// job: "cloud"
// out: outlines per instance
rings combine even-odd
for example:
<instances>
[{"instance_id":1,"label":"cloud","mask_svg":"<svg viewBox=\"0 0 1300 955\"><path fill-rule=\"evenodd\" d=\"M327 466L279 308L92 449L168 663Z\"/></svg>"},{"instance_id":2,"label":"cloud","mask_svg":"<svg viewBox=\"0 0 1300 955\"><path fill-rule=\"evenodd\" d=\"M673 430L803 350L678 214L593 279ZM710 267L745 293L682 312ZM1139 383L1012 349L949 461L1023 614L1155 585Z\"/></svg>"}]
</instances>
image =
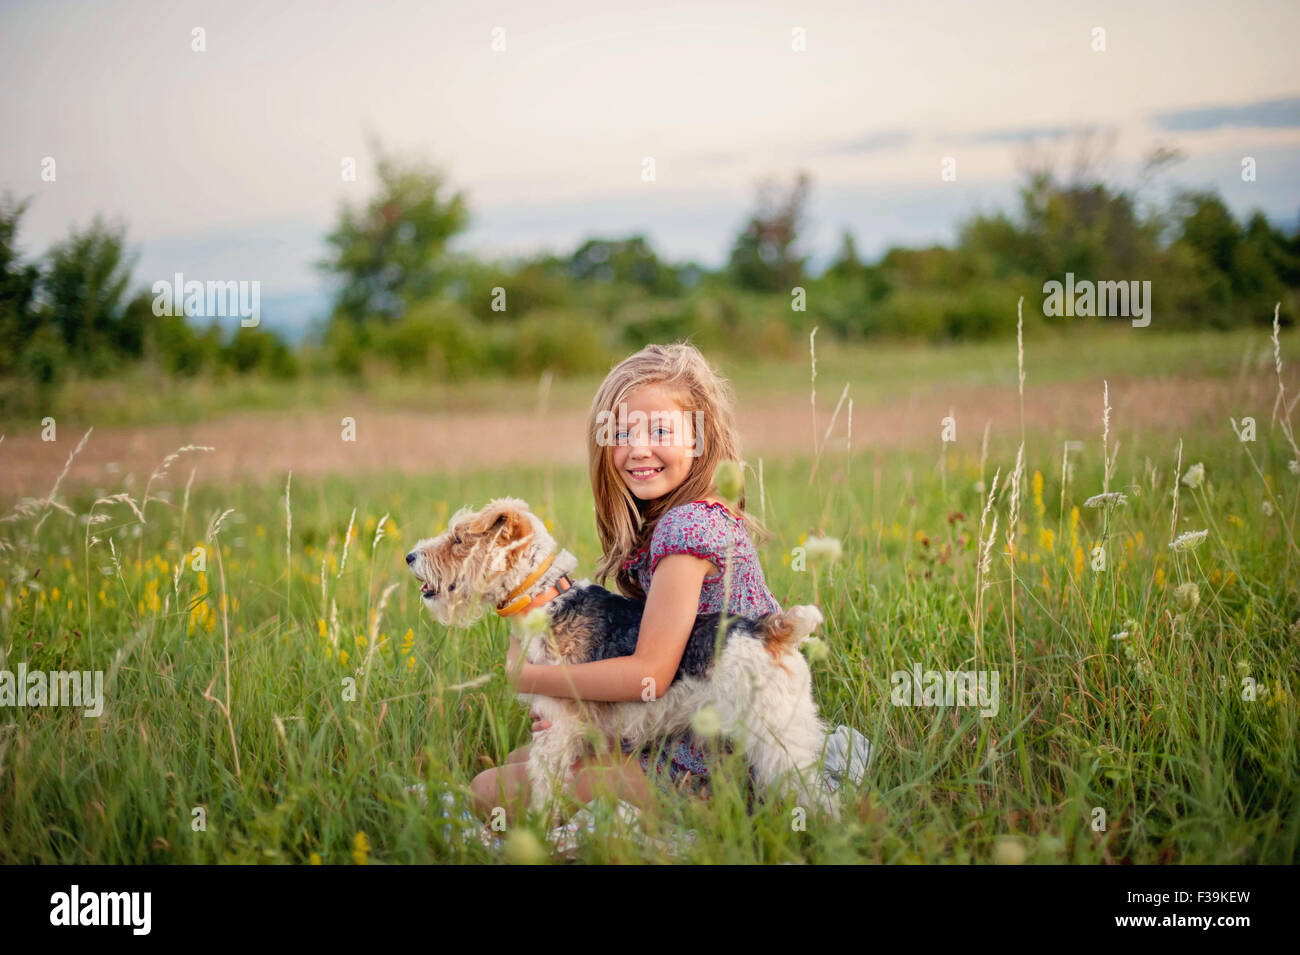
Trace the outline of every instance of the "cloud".
<instances>
[{"instance_id":1,"label":"cloud","mask_svg":"<svg viewBox=\"0 0 1300 955\"><path fill-rule=\"evenodd\" d=\"M1161 113L1152 117L1153 123L1162 130L1180 132L1209 130L1224 127L1246 127L1291 128L1300 127L1300 96L1280 99L1268 100L1236 106L1221 106Z\"/></svg>"},{"instance_id":2,"label":"cloud","mask_svg":"<svg viewBox=\"0 0 1300 955\"><path fill-rule=\"evenodd\" d=\"M968 135L959 141L963 143L977 145L1027 142L1039 139L1057 140L1090 132L1100 132L1110 128L1079 125L1067 126L1030 126L983 130Z\"/></svg>"},{"instance_id":3,"label":"cloud","mask_svg":"<svg viewBox=\"0 0 1300 955\"><path fill-rule=\"evenodd\" d=\"M833 144L821 152L821 155L857 155L906 146L913 138L913 134L903 130L889 130L867 134L863 136Z\"/></svg>"}]
</instances>

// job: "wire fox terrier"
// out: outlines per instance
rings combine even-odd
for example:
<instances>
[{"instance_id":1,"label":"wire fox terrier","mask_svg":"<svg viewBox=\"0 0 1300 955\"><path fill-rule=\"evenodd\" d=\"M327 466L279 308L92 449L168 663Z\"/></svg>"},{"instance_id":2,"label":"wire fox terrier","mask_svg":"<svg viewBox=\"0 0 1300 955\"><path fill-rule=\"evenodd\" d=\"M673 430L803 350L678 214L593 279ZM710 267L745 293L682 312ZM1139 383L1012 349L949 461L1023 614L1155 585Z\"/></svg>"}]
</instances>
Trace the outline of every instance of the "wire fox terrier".
<instances>
[{"instance_id":1,"label":"wire fox terrier","mask_svg":"<svg viewBox=\"0 0 1300 955\"><path fill-rule=\"evenodd\" d=\"M621 737L639 746L690 727L696 714L710 706L718 716L719 732L743 749L762 793L789 793L839 819L839 807L821 782L817 766L827 731L813 701L811 673L798 645L825 620L816 606L802 605L756 617L730 616L724 647L715 655L719 613L699 614L670 687L656 700L652 689L646 702L598 702L524 694L518 694L551 727L535 735L527 766L533 810L542 811L557 780L572 783L574 761L592 750L591 730L599 732L598 741ZM585 580L571 580L578 558L555 543L542 520L519 498L499 498L477 512L465 507L453 514L445 533L419 541L405 559L421 586L422 601L441 624L462 628L478 620L490 605L512 625L528 661L535 664L581 663L634 654L644 605ZM535 608L545 608L541 617L530 617L529 624L545 622L536 629L522 621Z\"/></svg>"}]
</instances>

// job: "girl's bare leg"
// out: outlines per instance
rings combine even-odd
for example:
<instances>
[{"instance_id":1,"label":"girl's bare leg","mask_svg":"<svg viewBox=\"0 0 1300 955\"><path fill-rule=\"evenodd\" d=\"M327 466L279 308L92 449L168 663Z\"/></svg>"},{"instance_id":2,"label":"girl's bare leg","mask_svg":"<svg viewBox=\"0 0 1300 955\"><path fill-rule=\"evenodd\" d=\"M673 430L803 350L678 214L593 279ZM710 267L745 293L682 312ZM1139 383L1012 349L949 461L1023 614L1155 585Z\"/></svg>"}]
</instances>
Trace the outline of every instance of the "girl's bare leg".
<instances>
[{"instance_id":1,"label":"girl's bare leg","mask_svg":"<svg viewBox=\"0 0 1300 955\"><path fill-rule=\"evenodd\" d=\"M640 765L636 754L624 754L618 751L601 755L581 757L575 765L575 777L570 797L582 806L602 794L623 800L645 811L652 810L654 803L654 789L648 777Z\"/></svg>"},{"instance_id":2,"label":"girl's bare leg","mask_svg":"<svg viewBox=\"0 0 1300 955\"><path fill-rule=\"evenodd\" d=\"M612 753L582 757L575 764L575 777L572 785L565 793L568 810L574 811L603 793L624 800L644 810L652 809L654 798L653 789L635 754ZM471 784L473 805L479 814L488 817L498 805L504 809L508 820L513 821L523 816L529 804L530 789L526 763L528 746L510 753L506 763L478 774Z\"/></svg>"},{"instance_id":3,"label":"girl's bare leg","mask_svg":"<svg viewBox=\"0 0 1300 955\"><path fill-rule=\"evenodd\" d=\"M501 766L485 770L476 776L470 786L472 807L478 814L489 818L497 807L504 808L507 820L514 820L526 811L529 800L529 786L526 762L507 762Z\"/></svg>"}]
</instances>

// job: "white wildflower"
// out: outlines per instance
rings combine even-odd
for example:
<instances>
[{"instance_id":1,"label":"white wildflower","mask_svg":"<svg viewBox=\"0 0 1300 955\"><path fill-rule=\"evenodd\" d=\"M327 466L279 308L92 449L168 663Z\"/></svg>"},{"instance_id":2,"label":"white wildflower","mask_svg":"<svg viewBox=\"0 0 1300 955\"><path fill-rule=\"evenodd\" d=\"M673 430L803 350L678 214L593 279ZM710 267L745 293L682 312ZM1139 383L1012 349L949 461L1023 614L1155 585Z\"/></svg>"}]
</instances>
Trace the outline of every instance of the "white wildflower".
<instances>
[{"instance_id":1,"label":"white wildflower","mask_svg":"<svg viewBox=\"0 0 1300 955\"><path fill-rule=\"evenodd\" d=\"M520 827L514 829L507 835L503 848L504 858L513 864L520 865L535 865L545 863L548 859L548 852L541 842L532 832L525 828Z\"/></svg>"},{"instance_id":2,"label":"white wildflower","mask_svg":"<svg viewBox=\"0 0 1300 955\"><path fill-rule=\"evenodd\" d=\"M1289 462L1288 468L1292 474L1300 476L1300 459L1296 459Z\"/></svg>"},{"instance_id":3,"label":"white wildflower","mask_svg":"<svg viewBox=\"0 0 1300 955\"><path fill-rule=\"evenodd\" d=\"M805 540L804 547L807 559L814 565L827 564L836 562L841 558L843 551L841 541L834 537L810 537Z\"/></svg>"},{"instance_id":4,"label":"white wildflower","mask_svg":"<svg viewBox=\"0 0 1300 955\"><path fill-rule=\"evenodd\" d=\"M829 649L826 643L821 639L817 637L808 637L801 643L800 648L805 652L809 662L814 663L821 662L828 658L829 654Z\"/></svg>"},{"instance_id":5,"label":"white wildflower","mask_svg":"<svg viewBox=\"0 0 1300 955\"><path fill-rule=\"evenodd\" d=\"M721 722L720 717L716 709L710 706L706 706L698 711L691 720L691 729L697 735L703 738L710 738L715 737L721 732Z\"/></svg>"},{"instance_id":6,"label":"white wildflower","mask_svg":"<svg viewBox=\"0 0 1300 955\"><path fill-rule=\"evenodd\" d=\"M1092 496L1084 502L1084 506L1092 508L1098 507L1103 505L1108 506L1116 506L1126 504L1126 496L1121 492L1109 492Z\"/></svg>"},{"instance_id":7,"label":"white wildflower","mask_svg":"<svg viewBox=\"0 0 1300 955\"><path fill-rule=\"evenodd\" d=\"M1265 516L1270 518L1273 514L1273 506L1269 501L1265 500L1262 503L1262 510Z\"/></svg>"},{"instance_id":8,"label":"white wildflower","mask_svg":"<svg viewBox=\"0 0 1300 955\"><path fill-rule=\"evenodd\" d=\"M1196 548L1199 544L1205 540L1208 535L1208 530L1201 530L1197 531L1190 531L1181 535L1169 545L1176 551L1186 551Z\"/></svg>"},{"instance_id":9,"label":"white wildflower","mask_svg":"<svg viewBox=\"0 0 1300 955\"><path fill-rule=\"evenodd\" d=\"M549 641L551 631L549 617L549 609L544 606L538 606L519 619L518 628L519 626L521 647L527 652L535 640Z\"/></svg>"},{"instance_id":10,"label":"white wildflower","mask_svg":"<svg viewBox=\"0 0 1300 955\"><path fill-rule=\"evenodd\" d=\"M1000 865L1020 865L1026 861L1028 854L1024 844L1013 836L999 836L995 841L993 852L993 861Z\"/></svg>"},{"instance_id":11,"label":"white wildflower","mask_svg":"<svg viewBox=\"0 0 1300 955\"><path fill-rule=\"evenodd\" d=\"M1200 487L1204 480L1205 474L1205 469L1202 462L1198 462L1189 468L1186 474L1182 477L1181 482L1190 488L1194 489Z\"/></svg>"},{"instance_id":12,"label":"white wildflower","mask_svg":"<svg viewBox=\"0 0 1300 955\"><path fill-rule=\"evenodd\" d=\"M1123 630L1111 636L1111 639L1116 641L1126 639L1129 637L1129 630Z\"/></svg>"}]
</instances>

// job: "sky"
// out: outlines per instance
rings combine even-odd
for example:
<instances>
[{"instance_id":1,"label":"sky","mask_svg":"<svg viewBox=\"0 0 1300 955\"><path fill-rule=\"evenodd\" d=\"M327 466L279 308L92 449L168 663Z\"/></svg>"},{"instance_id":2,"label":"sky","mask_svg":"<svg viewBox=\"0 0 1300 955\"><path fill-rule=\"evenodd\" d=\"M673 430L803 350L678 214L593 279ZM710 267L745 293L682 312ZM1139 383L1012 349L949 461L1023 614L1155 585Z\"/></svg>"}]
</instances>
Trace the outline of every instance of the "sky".
<instances>
[{"instance_id":1,"label":"sky","mask_svg":"<svg viewBox=\"0 0 1300 955\"><path fill-rule=\"evenodd\" d=\"M586 237L646 233L664 258L721 266L755 202L757 182L770 177L788 186L801 169L813 178L803 249L824 265L848 230L868 260L892 246L950 242L959 223L976 211L1013 210L1027 156L1056 156L1065 170L1075 133L1092 128L1112 137L1101 170L1119 186L1136 184L1142 158L1156 145L1178 147L1186 157L1142 194L1156 201L1176 187L1214 188L1241 217L1258 208L1290 231L1300 215L1300 9L1296 2L879 2L814 3L404 2L74 2L0 0L0 191L33 199L18 241L31 257L98 215L123 218L138 256L133 285L143 288L181 271L187 279L261 281L263 322L291 330L328 311L328 289L315 267L341 202L364 203L375 187L372 141L393 153L435 163L467 198L472 224L452 247L494 258L571 251ZM357 160L356 182L343 181L344 157ZM1255 159L1255 181L1242 181L1242 158ZM955 160L956 179L941 179L944 157ZM654 159L654 181L642 178L646 158ZM41 177L54 159L54 182Z\"/></svg>"}]
</instances>

